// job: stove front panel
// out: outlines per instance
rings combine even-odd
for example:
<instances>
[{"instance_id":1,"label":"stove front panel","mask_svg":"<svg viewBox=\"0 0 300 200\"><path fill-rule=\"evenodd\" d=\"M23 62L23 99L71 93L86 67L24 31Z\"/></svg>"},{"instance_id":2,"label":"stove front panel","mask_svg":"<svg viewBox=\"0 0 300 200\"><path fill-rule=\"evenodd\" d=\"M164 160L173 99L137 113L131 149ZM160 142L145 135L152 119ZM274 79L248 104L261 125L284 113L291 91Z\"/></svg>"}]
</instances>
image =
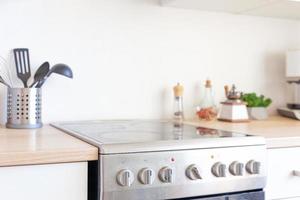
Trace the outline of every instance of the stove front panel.
<instances>
[{"instance_id":1,"label":"stove front panel","mask_svg":"<svg viewBox=\"0 0 300 200\"><path fill-rule=\"evenodd\" d=\"M252 190L264 188L266 184L267 167L266 164L266 148L263 144L262 146L230 147L226 148L206 149L154 152L122 154L100 155L100 200L141 200L174 199L179 198L194 197Z\"/></svg>"}]
</instances>

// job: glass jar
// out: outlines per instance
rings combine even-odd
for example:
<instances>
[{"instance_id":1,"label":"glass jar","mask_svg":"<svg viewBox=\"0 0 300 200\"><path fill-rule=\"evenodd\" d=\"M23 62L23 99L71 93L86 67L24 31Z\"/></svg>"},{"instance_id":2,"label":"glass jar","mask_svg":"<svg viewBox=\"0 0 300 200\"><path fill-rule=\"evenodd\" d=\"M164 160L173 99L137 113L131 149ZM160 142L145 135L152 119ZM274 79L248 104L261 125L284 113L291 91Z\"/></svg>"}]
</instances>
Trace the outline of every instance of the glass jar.
<instances>
[{"instance_id":1,"label":"glass jar","mask_svg":"<svg viewBox=\"0 0 300 200\"><path fill-rule=\"evenodd\" d=\"M204 95L201 101L199 106L197 106L197 116L202 120L214 120L217 116L217 108L214 99L213 94L211 81L210 80L206 80L205 87Z\"/></svg>"}]
</instances>

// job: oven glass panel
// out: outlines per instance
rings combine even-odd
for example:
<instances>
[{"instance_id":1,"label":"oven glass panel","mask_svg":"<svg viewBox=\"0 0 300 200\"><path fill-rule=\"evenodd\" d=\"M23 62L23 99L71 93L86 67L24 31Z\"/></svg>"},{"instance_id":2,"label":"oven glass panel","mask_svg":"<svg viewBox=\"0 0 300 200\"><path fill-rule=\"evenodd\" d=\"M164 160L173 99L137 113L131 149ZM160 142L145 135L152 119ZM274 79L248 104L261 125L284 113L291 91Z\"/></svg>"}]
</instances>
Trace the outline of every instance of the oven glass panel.
<instances>
[{"instance_id":1,"label":"oven glass panel","mask_svg":"<svg viewBox=\"0 0 300 200\"><path fill-rule=\"evenodd\" d=\"M216 196L204 197L200 197L188 198L176 199L179 200L265 200L265 195L264 191L260 190L261 191L243 192L233 194L223 195Z\"/></svg>"}]
</instances>

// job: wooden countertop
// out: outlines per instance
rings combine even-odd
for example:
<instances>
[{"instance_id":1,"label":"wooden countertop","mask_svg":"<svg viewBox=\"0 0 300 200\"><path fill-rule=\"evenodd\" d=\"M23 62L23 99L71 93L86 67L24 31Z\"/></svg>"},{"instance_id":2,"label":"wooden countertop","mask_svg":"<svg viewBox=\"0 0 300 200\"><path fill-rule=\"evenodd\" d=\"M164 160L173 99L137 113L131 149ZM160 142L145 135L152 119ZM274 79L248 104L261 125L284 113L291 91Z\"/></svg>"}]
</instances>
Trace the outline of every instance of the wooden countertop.
<instances>
[{"instance_id":1,"label":"wooden countertop","mask_svg":"<svg viewBox=\"0 0 300 200\"><path fill-rule=\"evenodd\" d=\"M0 166L30 165L35 164L48 164L53 163L76 162L96 160L98 159L98 150L97 148L71 136L48 125L46 125L40 129L12 129L0 128Z\"/></svg>"},{"instance_id":2,"label":"wooden countertop","mask_svg":"<svg viewBox=\"0 0 300 200\"><path fill-rule=\"evenodd\" d=\"M257 135L262 136L266 138L268 148L277 148L296 147L300 147L300 121L279 116L272 116L266 120L256 121L252 121L245 123L234 123L218 121L212 121L189 120L185 123L197 126L203 126L203 127L219 129L223 130L239 132L253 135Z\"/></svg>"},{"instance_id":3,"label":"wooden countertop","mask_svg":"<svg viewBox=\"0 0 300 200\"><path fill-rule=\"evenodd\" d=\"M10 166L23 165L44 164L74 162L89 161L98 159L98 149L91 145L69 135L46 124L42 129L12 129L0 128L0 166ZM266 138L268 148L300 147L300 121L290 119L277 116L271 116L268 120L256 121L252 121L248 123L233 123L217 121L211 121L189 120L185 122L188 124L230 131L241 132L243 133L262 136Z\"/></svg>"}]
</instances>

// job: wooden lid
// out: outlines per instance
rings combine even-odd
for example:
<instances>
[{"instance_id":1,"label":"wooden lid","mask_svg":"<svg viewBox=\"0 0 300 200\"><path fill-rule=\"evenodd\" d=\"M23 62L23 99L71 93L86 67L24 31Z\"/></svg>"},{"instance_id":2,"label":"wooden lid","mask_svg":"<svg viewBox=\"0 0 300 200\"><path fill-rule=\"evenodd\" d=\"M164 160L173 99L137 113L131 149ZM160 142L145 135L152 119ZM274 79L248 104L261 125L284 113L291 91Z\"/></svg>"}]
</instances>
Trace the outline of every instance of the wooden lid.
<instances>
[{"instance_id":1,"label":"wooden lid","mask_svg":"<svg viewBox=\"0 0 300 200\"><path fill-rule=\"evenodd\" d=\"M229 87L230 86L226 85L224 86L225 94L226 98L227 97L229 93Z\"/></svg>"},{"instance_id":2,"label":"wooden lid","mask_svg":"<svg viewBox=\"0 0 300 200\"><path fill-rule=\"evenodd\" d=\"M184 89L182 85L179 84L181 83L177 83L177 85L173 87L174 95L175 97L179 97L183 96L183 93Z\"/></svg>"},{"instance_id":3,"label":"wooden lid","mask_svg":"<svg viewBox=\"0 0 300 200\"><path fill-rule=\"evenodd\" d=\"M206 82L205 87L207 88L211 88L212 87L211 80L207 79Z\"/></svg>"}]
</instances>

